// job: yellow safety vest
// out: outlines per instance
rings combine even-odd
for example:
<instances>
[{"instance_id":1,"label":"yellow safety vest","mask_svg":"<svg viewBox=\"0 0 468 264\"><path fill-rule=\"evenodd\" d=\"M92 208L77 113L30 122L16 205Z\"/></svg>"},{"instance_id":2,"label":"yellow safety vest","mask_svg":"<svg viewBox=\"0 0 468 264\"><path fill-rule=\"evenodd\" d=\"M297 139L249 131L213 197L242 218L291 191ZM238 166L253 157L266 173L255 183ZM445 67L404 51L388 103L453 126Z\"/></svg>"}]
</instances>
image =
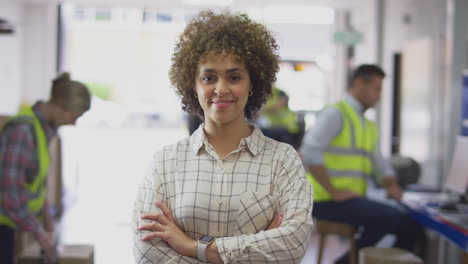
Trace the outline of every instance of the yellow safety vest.
<instances>
[{"instance_id":1,"label":"yellow safety vest","mask_svg":"<svg viewBox=\"0 0 468 264\"><path fill-rule=\"evenodd\" d=\"M46 178L49 166L50 159L47 140L45 132L42 127L39 120L30 106L21 110L18 114L7 121L3 127L7 127L9 123L20 122L27 122L31 124L34 129L36 142L37 146L36 150L36 154L38 158L39 171L32 183L26 183L25 188L32 194L33 198L28 201L28 208L33 212L37 214L41 211L46 197ZM6 225L14 228L16 225L3 211L2 199L0 195L0 225Z\"/></svg>"},{"instance_id":2,"label":"yellow safety vest","mask_svg":"<svg viewBox=\"0 0 468 264\"><path fill-rule=\"evenodd\" d=\"M296 114L290 110L288 109L283 109L283 110L277 113L265 113L264 115L267 119L269 123L269 127L281 127L287 129L287 131L293 134L298 133L300 129Z\"/></svg>"},{"instance_id":3,"label":"yellow safety vest","mask_svg":"<svg viewBox=\"0 0 468 264\"><path fill-rule=\"evenodd\" d=\"M298 133L300 129L296 113L292 111L288 108L284 108L279 112L272 113L266 112L262 115L267 119L269 124L268 126L269 128L276 127L281 127L287 129L288 133L294 134ZM275 87L272 92L272 96L270 98L266 103L264 107L266 109L270 108L275 105L277 101L279 96L280 90Z\"/></svg>"},{"instance_id":4,"label":"yellow safety vest","mask_svg":"<svg viewBox=\"0 0 468 264\"><path fill-rule=\"evenodd\" d=\"M345 101L341 101L330 107L335 107L340 111L343 121L342 128L340 132L329 144L324 154L324 164L333 187L337 189L346 189L365 196L367 189L367 182L374 170L372 160L372 156L377 147L378 133L376 126L372 121L365 119L364 127L357 112ZM327 201L332 199L331 195L315 180L311 173L307 173L306 176L313 186L314 190L314 201Z\"/></svg>"}]
</instances>

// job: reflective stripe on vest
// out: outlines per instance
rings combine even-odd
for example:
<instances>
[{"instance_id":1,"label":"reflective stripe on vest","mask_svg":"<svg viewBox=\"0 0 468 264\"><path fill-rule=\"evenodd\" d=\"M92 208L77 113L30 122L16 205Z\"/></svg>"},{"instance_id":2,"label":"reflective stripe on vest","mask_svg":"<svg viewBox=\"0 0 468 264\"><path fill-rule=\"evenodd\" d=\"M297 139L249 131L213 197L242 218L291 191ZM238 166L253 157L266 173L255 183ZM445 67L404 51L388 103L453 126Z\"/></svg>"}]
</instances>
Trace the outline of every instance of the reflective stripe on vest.
<instances>
[{"instance_id":1,"label":"reflective stripe on vest","mask_svg":"<svg viewBox=\"0 0 468 264\"><path fill-rule=\"evenodd\" d=\"M329 107L336 107L341 113L343 123L340 133L331 141L324 154L324 165L330 178L331 184L337 189L345 189L350 190L365 196L367 189L367 183L368 179L372 174L374 169L373 167L372 158L377 146L377 130L375 124L366 119L364 127L358 114L346 101L341 101L336 104ZM314 188L314 201L324 201L331 200L331 196L313 177L309 172L307 176Z\"/></svg>"},{"instance_id":2,"label":"reflective stripe on vest","mask_svg":"<svg viewBox=\"0 0 468 264\"><path fill-rule=\"evenodd\" d=\"M25 187L34 197L27 202L28 208L36 214L40 212L45 201L46 193L46 188L45 184L50 161L47 139L39 120L30 106L22 110L14 117L8 120L2 128L6 127L11 122L27 122L33 126L34 130L37 147L36 150L36 154L38 158L38 164L39 168L38 173L32 183L26 183ZM15 227L15 223L4 213L0 213L0 225L6 225L11 227ZM3 207L1 197L0 195L0 207Z\"/></svg>"}]
</instances>

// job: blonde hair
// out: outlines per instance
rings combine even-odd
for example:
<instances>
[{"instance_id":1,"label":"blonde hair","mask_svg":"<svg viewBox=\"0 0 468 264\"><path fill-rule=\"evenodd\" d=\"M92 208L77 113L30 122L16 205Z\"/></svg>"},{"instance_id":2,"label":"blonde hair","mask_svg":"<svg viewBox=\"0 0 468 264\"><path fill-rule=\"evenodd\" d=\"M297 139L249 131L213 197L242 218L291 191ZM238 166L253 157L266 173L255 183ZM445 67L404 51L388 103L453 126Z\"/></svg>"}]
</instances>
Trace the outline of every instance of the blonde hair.
<instances>
[{"instance_id":1,"label":"blonde hair","mask_svg":"<svg viewBox=\"0 0 468 264\"><path fill-rule=\"evenodd\" d=\"M81 113L89 110L90 106L90 93L87 87L82 83L77 81L71 80L69 73L65 72L65 73L60 74L57 78L52 81L52 87L51 91L50 102L59 105L67 110L79 112Z\"/></svg>"}]
</instances>

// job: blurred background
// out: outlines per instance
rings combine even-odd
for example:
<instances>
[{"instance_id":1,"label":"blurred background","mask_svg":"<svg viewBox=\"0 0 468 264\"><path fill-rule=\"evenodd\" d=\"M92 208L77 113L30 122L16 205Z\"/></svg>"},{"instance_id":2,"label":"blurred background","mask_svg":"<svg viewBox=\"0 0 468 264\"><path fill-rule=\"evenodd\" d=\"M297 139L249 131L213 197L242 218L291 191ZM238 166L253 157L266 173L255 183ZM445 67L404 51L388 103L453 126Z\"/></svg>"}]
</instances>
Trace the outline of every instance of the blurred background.
<instances>
[{"instance_id":1,"label":"blurred background","mask_svg":"<svg viewBox=\"0 0 468 264\"><path fill-rule=\"evenodd\" d=\"M16 113L20 106L48 98L51 81L59 72L68 71L73 78L87 84L93 94L91 109L80 118L75 127L65 127L60 130L61 144L58 151L62 166L58 169L60 190L55 198L57 211L63 212L60 239L66 243L86 243L95 244L95 263L132 263L130 223L131 208L138 184L147 164L155 150L189 135L188 117L181 109L179 100L170 86L168 75L174 44L187 22L200 10L206 8L221 9L225 8L246 13L253 19L266 25L277 36L281 61L276 86L289 95L289 108L300 116L304 130L314 125L315 113L324 106L341 98L345 92L350 71L361 63L376 63L387 72L381 102L376 109L366 114L378 123L381 137L380 148L386 158L396 154L411 157L420 164L422 169L419 183L433 187L440 187L448 169L455 138L463 124L462 107L463 71L468 68L468 35L467 0L410 0L402 1L380 0L202 0L0 0L0 115L8 116ZM310 259L316 258L312 249Z\"/></svg>"}]
</instances>

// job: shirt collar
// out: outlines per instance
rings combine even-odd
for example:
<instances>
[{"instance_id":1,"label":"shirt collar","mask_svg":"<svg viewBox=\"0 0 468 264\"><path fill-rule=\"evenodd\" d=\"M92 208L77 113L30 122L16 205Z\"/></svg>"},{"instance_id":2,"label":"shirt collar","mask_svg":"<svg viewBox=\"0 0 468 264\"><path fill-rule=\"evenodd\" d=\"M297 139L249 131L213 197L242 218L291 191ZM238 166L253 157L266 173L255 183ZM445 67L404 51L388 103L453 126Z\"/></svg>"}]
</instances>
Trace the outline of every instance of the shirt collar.
<instances>
[{"instance_id":1,"label":"shirt collar","mask_svg":"<svg viewBox=\"0 0 468 264\"><path fill-rule=\"evenodd\" d=\"M344 100L358 113L363 114L364 110L364 108L360 102L354 97L351 94L347 93L346 93L344 97Z\"/></svg>"},{"instance_id":2,"label":"shirt collar","mask_svg":"<svg viewBox=\"0 0 468 264\"><path fill-rule=\"evenodd\" d=\"M239 149L246 147L251 153L251 154L255 156L263 150L265 143L265 137L257 125L249 124L254 128L252 133L248 137L244 138L240 141ZM208 145L208 140L205 134L203 127L204 127L204 123L199 126L199 127L192 135L190 138L190 144L195 154L197 154L202 147Z\"/></svg>"}]
</instances>

